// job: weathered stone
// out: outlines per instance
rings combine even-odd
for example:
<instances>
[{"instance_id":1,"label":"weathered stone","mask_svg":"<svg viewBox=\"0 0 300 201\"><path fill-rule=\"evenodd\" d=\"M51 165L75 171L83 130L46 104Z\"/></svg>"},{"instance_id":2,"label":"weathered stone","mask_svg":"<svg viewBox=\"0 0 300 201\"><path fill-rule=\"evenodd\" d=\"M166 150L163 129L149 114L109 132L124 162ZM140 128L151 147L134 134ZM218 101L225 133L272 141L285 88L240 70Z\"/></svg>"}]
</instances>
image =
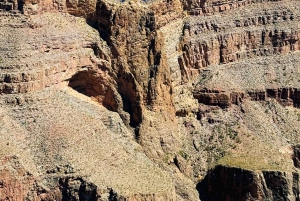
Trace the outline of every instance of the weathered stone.
<instances>
[{"instance_id":1,"label":"weathered stone","mask_svg":"<svg viewBox=\"0 0 300 201\"><path fill-rule=\"evenodd\" d=\"M298 173L292 173L290 155L282 155L288 145L298 142L297 128L299 130L297 109L287 106L300 107L300 97L298 79L292 73L298 74L299 34L299 1L264 1L257 0L227 1L161 0L150 2L131 0L123 2L103 0L97 1L29 0L21 1L0 0L0 114L0 148L0 160L5 166L0 172L5 181L1 183L9 199L24 200L199 200L195 186L201 178L206 177L197 185L201 200L299 200ZM263 170L268 163L274 170L260 171L218 166L207 173L208 168L229 153L239 155L241 151L246 154L266 154L262 161ZM5 157L12 153L21 153L20 162L6 162ZM298 154L294 149L294 164L298 168ZM285 172L276 170L280 166L289 169ZM23 169L9 163L24 164ZM29 169L35 174L24 174Z\"/></svg>"},{"instance_id":2,"label":"weathered stone","mask_svg":"<svg viewBox=\"0 0 300 201\"><path fill-rule=\"evenodd\" d=\"M213 105L223 107L229 107L231 104L230 93L226 93L225 91L216 89L212 90L209 90L205 89L198 92L194 93L194 96L197 100L198 98L199 103L203 103L209 105Z\"/></svg>"},{"instance_id":3,"label":"weathered stone","mask_svg":"<svg viewBox=\"0 0 300 201\"><path fill-rule=\"evenodd\" d=\"M299 180L299 176L298 173L292 173L276 171L255 171L245 170L238 168L219 166L210 171L206 177L196 186L200 194L200 199L204 201L223 200L270 200L295 200L299 199L299 188L298 184Z\"/></svg>"}]
</instances>

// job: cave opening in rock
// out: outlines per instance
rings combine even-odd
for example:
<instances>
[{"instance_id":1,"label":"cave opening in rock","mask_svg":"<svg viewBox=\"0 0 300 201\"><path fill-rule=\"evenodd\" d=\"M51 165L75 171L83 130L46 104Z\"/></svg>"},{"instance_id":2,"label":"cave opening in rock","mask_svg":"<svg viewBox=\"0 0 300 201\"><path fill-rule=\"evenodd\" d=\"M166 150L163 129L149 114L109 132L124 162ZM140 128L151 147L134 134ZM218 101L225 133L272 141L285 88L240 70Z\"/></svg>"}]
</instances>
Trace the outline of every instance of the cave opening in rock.
<instances>
[{"instance_id":1,"label":"cave opening in rock","mask_svg":"<svg viewBox=\"0 0 300 201\"><path fill-rule=\"evenodd\" d=\"M117 111L117 105L116 101L114 97L114 92L107 82L106 84L105 79L103 79L96 71L88 70L83 70L85 71L80 71L78 72L69 79L69 83L68 86L72 88L78 92L92 98L94 100L98 102L109 110L112 111Z\"/></svg>"}]
</instances>

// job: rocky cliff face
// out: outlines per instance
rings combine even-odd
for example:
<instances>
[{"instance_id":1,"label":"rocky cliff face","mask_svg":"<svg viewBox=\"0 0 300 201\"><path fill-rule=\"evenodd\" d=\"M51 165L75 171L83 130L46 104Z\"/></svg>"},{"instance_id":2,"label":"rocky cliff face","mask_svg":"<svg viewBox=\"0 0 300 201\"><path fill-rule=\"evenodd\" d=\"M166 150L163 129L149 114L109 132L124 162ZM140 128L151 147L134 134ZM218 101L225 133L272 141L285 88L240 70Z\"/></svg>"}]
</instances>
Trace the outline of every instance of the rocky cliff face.
<instances>
[{"instance_id":1,"label":"rocky cliff face","mask_svg":"<svg viewBox=\"0 0 300 201\"><path fill-rule=\"evenodd\" d=\"M11 147L12 151L4 149L3 156L15 156L27 147L30 153L15 158L22 165L25 159L30 165L22 170L30 175L29 179L21 177L15 170L11 172L9 167L4 166L2 170L5 176L2 181L3 185L3 199L56 200L116 200L134 200L149 199L156 200L175 199L174 188L169 176L159 169L141 153L141 148L135 141L134 136L123 124L136 126L135 122L141 119L141 109L134 110L139 102L136 98L142 90L137 91L138 86L133 76L125 70L126 66L118 66L110 58L112 54L109 48L99 36L99 32L87 25L85 20L61 14L49 13L28 17L21 14L10 12L3 12L2 16L1 33L3 35L1 56L2 78L1 86L2 100L8 111L3 111L4 114L13 114L7 122L13 121L17 125L24 123L18 132L25 133L21 141L15 144L16 135L8 137L5 131L10 125L4 124L2 136L5 140L4 147ZM80 104L90 100L77 92L85 95L106 108L102 108L97 104L90 112L90 116L85 120L78 118L77 126L73 127L73 117L78 109L87 107ZM97 133L99 140L95 145L90 145L84 133ZM154 181L162 184L161 188L147 179L147 175L158 176ZM114 115L110 117L102 112L115 113L109 111L119 112L123 120ZM63 94L61 90L68 86L76 90ZM122 137L116 137L121 142L117 142L112 138L112 133L119 133ZM97 149L101 154L91 150L86 146L95 147L99 145L103 148ZM97 164L88 164L93 169L86 170L87 161L101 162ZM135 184L128 183L126 174L131 175ZM94 152L89 160L85 155L87 150ZM116 82L120 73L124 76L124 81ZM126 166L127 173L120 171L119 165ZM77 96L73 106L68 97L72 99L73 95ZM96 155L108 157L94 161ZM40 122L35 125L28 123L34 119ZM14 188L20 188L20 194L14 194ZM31 113L22 109L34 108ZM128 85L132 84L132 88L127 88L121 83ZM104 117L97 120L92 124L91 119ZM113 130L111 134L104 124ZM85 141L80 149L79 141ZM133 165L137 162L145 167ZM105 169L109 169L110 175L105 173ZM131 154L138 154L134 160ZM59 91L56 95L49 91ZM19 112L9 112L11 108ZM61 112L58 111L69 111L73 114ZM112 147L117 148L110 154ZM62 139L71 139L68 143ZM87 115L83 112L77 116ZM15 129L9 128L17 135ZM82 136L77 135L80 129ZM121 162L128 159L132 162ZM93 101L86 105L94 105ZM115 142L114 146L107 142ZM109 182L104 185L102 180ZM8 33L14 33L11 37ZM44 133L43 137L38 133ZM75 150L70 149L74 145ZM73 137L78 136L77 140Z\"/></svg>"},{"instance_id":2,"label":"rocky cliff face","mask_svg":"<svg viewBox=\"0 0 300 201\"><path fill-rule=\"evenodd\" d=\"M278 171L253 171L245 170L237 168L231 168L227 167L217 166L215 169L210 171L204 180L199 183L197 187L200 192L201 200L299 200L299 174L295 172L291 173L282 172Z\"/></svg>"},{"instance_id":3,"label":"rocky cliff face","mask_svg":"<svg viewBox=\"0 0 300 201\"><path fill-rule=\"evenodd\" d=\"M195 17L191 18L186 22L185 31L185 37L183 41L182 48L183 53L182 57L185 67L199 69L210 65L233 62L259 56L266 56L276 54L283 54L299 50L299 34L297 26L298 22L298 15L293 12L294 5L279 3L269 3L270 7L263 10L257 9L257 5L249 6L249 9L243 14L236 10L230 11L230 14L221 16ZM198 37L198 35L204 35L204 37Z\"/></svg>"},{"instance_id":4,"label":"rocky cliff face","mask_svg":"<svg viewBox=\"0 0 300 201\"><path fill-rule=\"evenodd\" d=\"M1 109L0 158L2 165L0 172L0 200L191 200L299 200L299 194L299 149L299 79L299 1L180 1L176 0L145 2L133 0L121 2L103 0L97 1L0 1L0 77Z\"/></svg>"}]
</instances>

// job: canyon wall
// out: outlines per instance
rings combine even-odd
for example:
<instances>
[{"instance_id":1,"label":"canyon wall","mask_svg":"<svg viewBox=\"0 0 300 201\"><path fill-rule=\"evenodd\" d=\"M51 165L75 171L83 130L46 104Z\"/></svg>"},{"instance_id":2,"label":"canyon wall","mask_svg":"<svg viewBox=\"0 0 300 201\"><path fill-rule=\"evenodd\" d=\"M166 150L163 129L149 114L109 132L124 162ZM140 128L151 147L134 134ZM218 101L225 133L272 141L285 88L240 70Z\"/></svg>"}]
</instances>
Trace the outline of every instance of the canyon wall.
<instances>
[{"instance_id":1,"label":"canyon wall","mask_svg":"<svg viewBox=\"0 0 300 201\"><path fill-rule=\"evenodd\" d=\"M299 1L197 1L161 0L150 2L131 0L123 2L102 0L98 1L16 1L0 0L0 78L1 110L3 114L1 136L3 146L11 147L10 151L0 150L2 166L0 173L4 179L0 180L0 199L63 200L264 200L299 200L298 149L294 145L300 142L298 134L299 124L299 48ZM236 162L235 158L246 159L243 163Z\"/></svg>"}]
</instances>

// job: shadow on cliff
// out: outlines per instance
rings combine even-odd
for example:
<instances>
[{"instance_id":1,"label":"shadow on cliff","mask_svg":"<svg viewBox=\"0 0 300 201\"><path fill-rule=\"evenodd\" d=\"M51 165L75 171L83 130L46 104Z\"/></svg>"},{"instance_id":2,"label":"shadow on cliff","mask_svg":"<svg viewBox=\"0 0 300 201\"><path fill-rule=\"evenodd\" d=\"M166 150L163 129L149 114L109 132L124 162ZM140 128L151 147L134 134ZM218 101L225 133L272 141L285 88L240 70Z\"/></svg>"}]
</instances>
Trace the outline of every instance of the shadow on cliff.
<instances>
[{"instance_id":1,"label":"shadow on cliff","mask_svg":"<svg viewBox=\"0 0 300 201\"><path fill-rule=\"evenodd\" d=\"M200 196L201 201L236 201L253 200L258 199L259 195L258 194L258 185L255 177L252 171L246 170L240 168L217 166L214 169L210 170L204 179L197 184L196 188L199 193L199 198Z\"/></svg>"},{"instance_id":2,"label":"shadow on cliff","mask_svg":"<svg viewBox=\"0 0 300 201\"><path fill-rule=\"evenodd\" d=\"M196 188L199 194L199 197L201 201L209 201L209 197L208 184L208 177L207 175L204 179L197 184Z\"/></svg>"},{"instance_id":3,"label":"shadow on cliff","mask_svg":"<svg viewBox=\"0 0 300 201\"><path fill-rule=\"evenodd\" d=\"M294 200L299 201L299 173L293 172L291 173L279 171L266 170L260 171L254 171L233 167L226 167L220 165L209 171L205 178L197 184L196 188L199 193L199 196L202 201L223 201L267 200L281 201L288 200Z\"/></svg>"}]
</instances>

